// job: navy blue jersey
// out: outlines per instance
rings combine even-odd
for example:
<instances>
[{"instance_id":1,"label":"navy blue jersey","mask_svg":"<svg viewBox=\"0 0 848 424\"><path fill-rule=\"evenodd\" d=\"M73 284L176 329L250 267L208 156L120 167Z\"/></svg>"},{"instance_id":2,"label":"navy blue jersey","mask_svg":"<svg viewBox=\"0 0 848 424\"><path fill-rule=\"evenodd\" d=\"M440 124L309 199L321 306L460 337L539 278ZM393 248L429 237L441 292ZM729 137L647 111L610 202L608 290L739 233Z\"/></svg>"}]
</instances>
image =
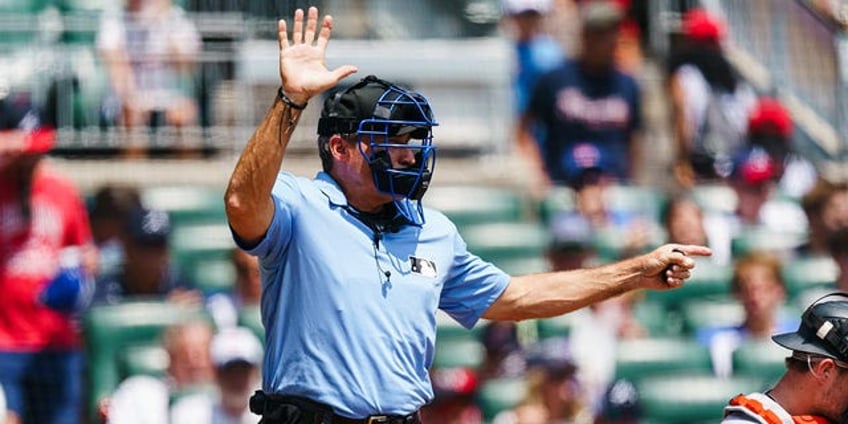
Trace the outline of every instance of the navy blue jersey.
<instances>
[{"instance_id":1,"label":"navy blue jersey","mask_svg":"<svg viewBox=\"0 0 848 424\"><path fill-rule=\"evenodd\" d=\"M628 153L632 133L641 126L640 93L636 82L632 77L615 69L602 76L589 75L581 69L578 63L569 59L559 67L541 76L530 99L529 114L546 129L546 139L540 142L540 150L544 159L547 172L553 181L561 182L567 179L563 164L566 160L571 147L578 143L587 142L596 145L609 155L606 172L623 179L630 177L628 166Z\"/></svg>"}]
</instances>

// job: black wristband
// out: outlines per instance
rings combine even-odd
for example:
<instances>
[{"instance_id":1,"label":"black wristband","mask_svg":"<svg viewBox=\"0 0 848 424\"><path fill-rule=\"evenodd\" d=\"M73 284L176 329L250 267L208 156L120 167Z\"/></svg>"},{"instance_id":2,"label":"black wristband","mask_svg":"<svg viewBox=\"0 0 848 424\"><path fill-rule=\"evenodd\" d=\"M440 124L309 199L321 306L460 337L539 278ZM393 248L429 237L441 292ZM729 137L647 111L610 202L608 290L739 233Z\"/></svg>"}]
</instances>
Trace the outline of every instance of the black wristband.
<instances>
[{"instance_id":1,"label":"black wristband","mask_svg":"<svg viewBox=\"0 0 848 424\"><path fill-rule=\"evenodd\" d=\"M305 102L302 104L297 104L286 95L282 89L282 86L278 90L278 96L283 103L294 109L300 110L304 110L309 102Z\"/></svg>"}]
</instances>

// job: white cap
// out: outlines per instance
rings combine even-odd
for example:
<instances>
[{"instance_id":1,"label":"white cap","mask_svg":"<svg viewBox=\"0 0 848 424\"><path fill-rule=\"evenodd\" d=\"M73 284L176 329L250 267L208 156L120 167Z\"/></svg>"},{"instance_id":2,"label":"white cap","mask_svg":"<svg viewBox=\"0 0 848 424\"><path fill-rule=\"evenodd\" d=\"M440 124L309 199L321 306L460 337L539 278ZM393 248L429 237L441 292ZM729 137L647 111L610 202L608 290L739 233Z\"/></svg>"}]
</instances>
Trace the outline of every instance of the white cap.
<instances>
[{"instance_id":1,"label":"white cap","mask_svg":"<svg viewBox=\"0 0 848 424\"><path fill-rule=\"evenodd\" d=\"M541 14L546 14L554 9L552 0L502 0L502 5L504 14L511 15L516 15L525 12L537 12Z\"/></svg>"},{"instance_id":2,"label":"white cap","mask_svg":"<svg viewBox=\"0 0 848 424\"><path fill-rule=\"evenodd\" d=\"M214 336L211 345L211 358L213 363L217 368L233 362L239 361L248 363L254 365L260 365L263 355L263 348L258 338L249 329L242 327L224 328Z\"/></svg>"}]
</instances>

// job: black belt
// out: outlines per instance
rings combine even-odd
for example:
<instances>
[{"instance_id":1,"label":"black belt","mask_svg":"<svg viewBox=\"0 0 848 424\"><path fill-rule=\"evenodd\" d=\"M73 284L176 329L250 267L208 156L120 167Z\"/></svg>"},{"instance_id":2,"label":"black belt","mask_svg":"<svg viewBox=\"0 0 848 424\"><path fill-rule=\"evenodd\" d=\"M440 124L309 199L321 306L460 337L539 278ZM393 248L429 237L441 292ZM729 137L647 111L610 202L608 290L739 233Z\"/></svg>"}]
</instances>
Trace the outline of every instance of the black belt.
<instances>
[{"instance_id":1,"label":"black belt","mask_svg":"<svg viewBox=\"0 0 848 424\"><path fill-rule=\"evenodd\" d=\"M261 424L408 424L421 424L417 411L407 415L373 415L363 418L349 418L336 414L330 406L306 398L298 397L267 394L262 391L256 391L250 399L250 411L263 417Z\"/></svg>"}]
</instances>

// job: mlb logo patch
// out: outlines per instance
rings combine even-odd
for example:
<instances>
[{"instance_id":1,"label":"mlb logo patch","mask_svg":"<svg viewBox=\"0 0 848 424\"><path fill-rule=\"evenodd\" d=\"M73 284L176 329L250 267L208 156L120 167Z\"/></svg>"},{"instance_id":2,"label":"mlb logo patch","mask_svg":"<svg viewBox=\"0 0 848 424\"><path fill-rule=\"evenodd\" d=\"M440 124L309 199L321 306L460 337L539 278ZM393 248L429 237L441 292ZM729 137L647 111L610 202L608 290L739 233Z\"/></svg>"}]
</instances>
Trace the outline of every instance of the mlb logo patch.
<instances>
[{"instance_id":1,"label":"mlb logo patch","mask_svg":"<svg viewBox=\"0 0 848 424\"><path fill-rule=\"evenodd\" d=\"M424 258L420 258L412 256L409 257L412 272L422 275L426 277L435 278L438 276L436 267L434 262Z\"/></svg>"}]
</instances>

